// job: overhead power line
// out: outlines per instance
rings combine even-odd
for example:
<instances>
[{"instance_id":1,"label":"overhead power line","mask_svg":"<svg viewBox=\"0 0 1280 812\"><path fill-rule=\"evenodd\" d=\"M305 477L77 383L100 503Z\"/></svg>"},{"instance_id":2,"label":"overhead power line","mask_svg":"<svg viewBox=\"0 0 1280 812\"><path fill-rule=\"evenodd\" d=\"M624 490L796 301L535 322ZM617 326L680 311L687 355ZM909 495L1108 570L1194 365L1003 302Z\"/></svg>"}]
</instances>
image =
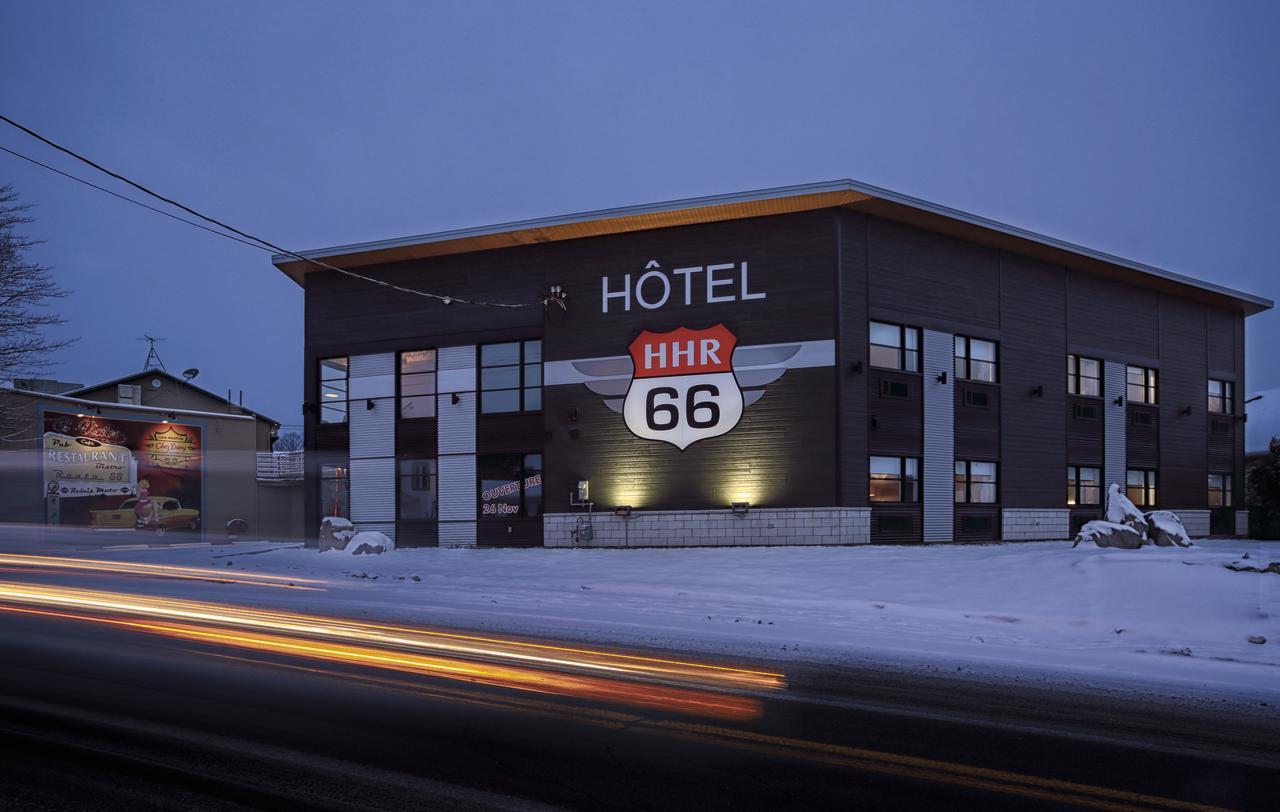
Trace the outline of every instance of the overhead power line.
<instances>
[{"instance_id":1,"label":"overhead power line","mask_svg":"<svg viewBox=\"0 0 1280 812\"><path fill-rule=\"evenodd\" d=\"M409 294L437 300L445 304L457 303L488 307L521 308L554 302L564 308L562 297L544 296L536 302L516 303L489 302L416 290L340 268L286 249L269 241L240 230L150 189L142 184L111 170L0 113L0 120L55 149L119 181L135 188L149 196L232 233L227 234L210 229L180 217L158 210L75 177L2 147L4 151L113 195L190 224L241 242L250 241L255 245L326 270L330 270L357 279Z\"/></svg>"}]
</instances>

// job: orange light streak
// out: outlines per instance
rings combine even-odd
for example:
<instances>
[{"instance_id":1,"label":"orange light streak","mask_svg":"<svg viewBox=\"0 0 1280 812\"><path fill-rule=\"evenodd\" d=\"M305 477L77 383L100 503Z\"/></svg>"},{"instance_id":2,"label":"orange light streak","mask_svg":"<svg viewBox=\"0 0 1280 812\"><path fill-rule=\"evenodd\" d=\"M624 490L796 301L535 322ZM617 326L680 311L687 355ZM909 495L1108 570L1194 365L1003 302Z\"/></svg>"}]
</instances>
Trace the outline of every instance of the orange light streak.
<instances>
[{"instance_id":1,"label":"orange light streak","mask_svg":"<svg viewBox=\"0 0 1280 812\"><path fill-rule=\"evenodd\" d=\"M224 572L211 568L187 567L130 562L48 556L12 554L0 554L0 567L4 565L23 568L40 568L118 574L125 574L184 579L214 581L263 586L309 590L323 589L326 582L321 580L248 572Z\"/></svg>"}]
</instances>

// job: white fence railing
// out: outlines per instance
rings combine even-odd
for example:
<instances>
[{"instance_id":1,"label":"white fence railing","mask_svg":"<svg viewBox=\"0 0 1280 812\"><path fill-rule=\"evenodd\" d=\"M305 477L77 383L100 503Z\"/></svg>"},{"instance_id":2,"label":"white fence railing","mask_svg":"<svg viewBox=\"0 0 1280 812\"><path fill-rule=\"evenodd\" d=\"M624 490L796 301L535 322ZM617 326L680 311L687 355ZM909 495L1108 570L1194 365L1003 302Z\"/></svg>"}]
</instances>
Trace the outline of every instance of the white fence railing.
<instances>
[{"instance_id":1,"label":"white fence railing","mask_svg":"<svg viewBox=\"0 0 1280 812\"><path fill-rule=\"evenodd\" d=\"M257 454L257 480L302 480L304 476L303 451L292 451L290 452L262 452Z\"/></svg>"}]
</instances>

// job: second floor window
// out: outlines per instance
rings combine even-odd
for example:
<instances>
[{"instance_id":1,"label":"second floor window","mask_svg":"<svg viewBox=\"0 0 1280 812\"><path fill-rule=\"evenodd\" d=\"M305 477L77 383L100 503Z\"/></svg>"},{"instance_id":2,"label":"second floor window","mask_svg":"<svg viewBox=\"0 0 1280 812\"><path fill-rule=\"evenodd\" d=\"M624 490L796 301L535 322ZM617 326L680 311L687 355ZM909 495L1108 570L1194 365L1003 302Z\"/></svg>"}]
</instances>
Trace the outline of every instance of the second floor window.
<instances>
[{"instance_id":1,"label":"second floor window","mask_svg":"<svg viewBox=\"0 0 1280 812\"><path fill-rule=\"evenodd\" d=\"M1068 393L1074 395L1095 396L1101 396L1101 362L1097 359L1088 358L1070 354L1067 357L1067 371Z\"/></svg>"},{"instance_id":2,"label":"second floor window","mask_svg":"<svg viewBox=\"0 0 1280 812\"><path fill-rule=\"evenodd\" d=\"M1208 409L1209 413L1226 414L1234 414L1234 386L1233 382L1210 379L1208 383Z\"/></svg>"},{"instance_id":3,"label":"second floor window","mask_svg":"<svg viewBox=\"0 0 1280 812\"><path fill-rule=\"evenodd\" d=\"M540 340L482 345L480 379L482 413L500 413L526 411L540 411L542 407L542 361Z\"/></svg>"},{"instance_id":4,"label":"second floor window","mask_svg":"<svg viewBox=\"0 0 1280 812\"><path fill-rule=\"evenodd\" d=\"M962 336L954 336L955 378L993 383L997 382L997 346L995 342Z\"/></svg>"},{"instance_id":5,"label":"second floor window","mask_svg":"<svg viewBox=\"0 0 1280 812\"><path fill-rule=\"evenodd\" d=\"M1233 503L1232 494L1232 474L1210 473L1208 477L1208 503L1211 508L1226 507L1231 507Z\"/></svg>"},{"instance_id":6,"label":"second floor window","mask_svg":"<svg viewBox=\"0 0 1280 812\"><path fill-rule=\"evenodd\" d=\"M1157 494L1157 471L1147 469L1128 469L1126 475L1126 495L1137 507L1155 507Z\"/></svg>"},{"instance_id":7,"label":"second floor window","mask_svg":"<svg viewBox=\"0 0 1280 812\"><path fill-rule=\"evenodd\" d=\"M436 350L419 350L399 353L399 373L400 417L406 419L426 417L434 417L436 413Z\"/></svg>"},{"instance_id":8,"label":"second floor window","mask_svg":"<svg viewBox=\"0 0 1280 812\"><path fill-rule=\"evenodd\" d=\"M917 502L919 498L918 489L918 460L913 458L871 456L869 470L870 481L869 496L871 502Z\"/></svg>"},{"instance_id":9,"label":"second floor window","mask_svg":"<svg viewBox=\"0 0 1280 812\"><path fill-rule=\"evenodd\" d=\"M348 405L348 389L349 367L347 357L334 357L320 360L319 403L319 419L321 423L347 423Z\"/></svg>"},{"instance_id":10,"label":"second floor window","mask_svg":"<svg viewBox=\"0 0 1280 812\"><path fill-rule=\"evenodd\" d=\"M912 372L919 372L919 328L876 322L870 324L870 339L869 360L870 366Z\"/></svg>"},{"instance_id":11,"label":"second floor window","mask_svg":"<svg viewBox=\"0 0 1280 812\"><path fill-rule=\"evenodd\" d=\"M1097 468L1091 467L1067 466L1067 504L1073 506L1079 505L1084 506L1100 505L1101 501L1101 471Z\"/></svg>"},{"instance_id":12,"label":"second floor window","mask_svg":"<svg viewBox=\"0 0 1280 812\"><path fill-rule=\"evenodd\" d=\"M1126 372L1126 400L1131 403L1156 404L1157 384L1157 373L1156 369L1134 366L1128 366Z\"/></svg>"},{"instance_id":13,"label":"second floor window","mask_svg":"<svg viewBox=\"0 0 1280 812\"><path fill-rule=\"evenodd\" d=\"M997 503L997 464L992 462L965 461L957 460L955 464L955 503Z\"/></svg>"}]
</instances>

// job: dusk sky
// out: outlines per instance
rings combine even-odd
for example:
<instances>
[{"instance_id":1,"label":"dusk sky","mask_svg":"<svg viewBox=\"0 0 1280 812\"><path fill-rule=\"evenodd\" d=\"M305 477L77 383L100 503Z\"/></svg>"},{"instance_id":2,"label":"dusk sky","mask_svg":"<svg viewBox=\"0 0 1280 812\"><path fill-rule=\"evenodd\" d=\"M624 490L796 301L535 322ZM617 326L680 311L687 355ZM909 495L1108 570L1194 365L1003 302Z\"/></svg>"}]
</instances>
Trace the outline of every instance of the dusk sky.
<instances>
[{"instance_id":1,"label":"dusk sky","mask_svg":"<svg viewBox=\"0 0 1280 812\"><path fill-rule=\"evenodd\" d=\"M12 3L0 8L0 112L190 206L295 250L624 205L848 177L1273 299L1280 298L1274 255L1280 181L1277 156L1280 3L1100 3L483 3L467 3ZM89 383L139 370L147 353L141 334L164 336L161 352L170 372L200 367L197 383L216 392L244 389L246 404L290 425L302 422L302 289L271 266L269 254L175 223L0 153L0 177L36 207L29 234L46 241L35 253L73 294L61 306L77 345L60 356L52 377ZM1249 391L1280 386L1280 317L1271 312L1249 319ZM1 124L0 144L120 191L125 189ZM440 305L423 300L423 320Z\"/></svg>"}]
</instances>

